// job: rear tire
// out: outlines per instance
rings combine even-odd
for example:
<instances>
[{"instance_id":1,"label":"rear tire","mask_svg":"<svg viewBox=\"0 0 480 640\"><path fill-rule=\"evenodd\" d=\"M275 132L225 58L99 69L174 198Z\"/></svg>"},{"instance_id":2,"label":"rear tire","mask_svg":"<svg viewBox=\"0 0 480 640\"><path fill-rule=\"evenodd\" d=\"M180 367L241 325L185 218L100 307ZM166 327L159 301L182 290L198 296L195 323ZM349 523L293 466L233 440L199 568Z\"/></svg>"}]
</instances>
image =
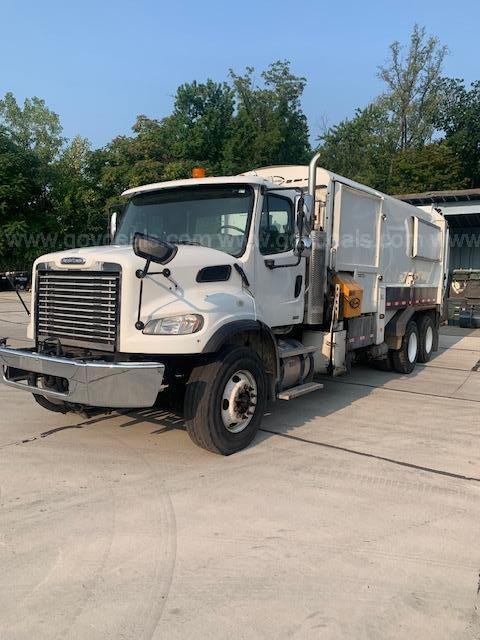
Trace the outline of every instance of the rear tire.
<instances>
[{"instance_id":1,"label":"rear tire","mask_svg":"<svg viewBox=\"0 0 480 640\"><path fill-rule=\"evenodd\" d=\"M410 321L407 325L405 333L402 339L402 343L400 349L392 352L391 354L393 367L396 372L406 374L410 374L415 367L418 358L419 350L419 333L417 325L415 321Z\"/></svg>"},{"instance_id":2,"label":"rear tire","mask_svg":"<svg viewBox=\"0 0 480 640\"><path fill-rule=\"evenodd\" d=\"M419 345L418 362L425 363L430 360L437 341L437 329L430 315L424 315L419 322Z\"/></svg>"},{"instance_id":3,"label":"rear tire","mask_svg":"<svg viewBox=\"0 0 480 640\"><path fill-rule=\"evenodd\" d=\"M193 442L204 449L224 455L230 455L247 447L254 438L262 420L267 400L267 378L261 360L256 353L246 347L226 347L211 362L194 368L186 386L184 410L186 429Z\"/></svg>"}]
</instances>

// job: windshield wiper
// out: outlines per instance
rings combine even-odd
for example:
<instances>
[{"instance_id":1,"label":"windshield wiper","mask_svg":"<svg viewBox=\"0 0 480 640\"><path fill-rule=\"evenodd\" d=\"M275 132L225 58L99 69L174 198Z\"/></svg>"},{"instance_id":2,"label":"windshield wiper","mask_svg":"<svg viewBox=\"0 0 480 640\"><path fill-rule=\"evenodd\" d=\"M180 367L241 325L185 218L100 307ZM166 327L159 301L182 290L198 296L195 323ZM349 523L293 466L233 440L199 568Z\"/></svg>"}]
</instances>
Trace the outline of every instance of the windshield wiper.
<instances>
[{"instance_id":1,"label":"windshield wiper","mask_svg":"<svg viewBox=\"0 0 480 640\"><path fill-rule=\"evenodd\" d=\"M173 244L182 245L195 245L202 246L200 242L187 240L180 240L176 241L173 241Z\"/></svg>"}]
</instances>

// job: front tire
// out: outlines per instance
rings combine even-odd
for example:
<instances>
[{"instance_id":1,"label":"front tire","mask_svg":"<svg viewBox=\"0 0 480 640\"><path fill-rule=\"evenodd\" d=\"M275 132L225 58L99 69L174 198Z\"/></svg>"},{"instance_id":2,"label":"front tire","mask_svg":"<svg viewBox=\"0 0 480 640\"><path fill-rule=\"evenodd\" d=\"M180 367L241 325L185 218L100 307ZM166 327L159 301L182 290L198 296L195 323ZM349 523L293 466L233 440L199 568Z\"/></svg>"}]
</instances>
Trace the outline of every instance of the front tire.
<instances>
[{"instance_id":1,"label":"front tire","mask_svg":"<svg viewBox=\"0 0 480 640\"><path fill-rule=\"evenodd\" d=\"M401 349L392 352L391 356L394 369L397 373L410 374L415 367L418 358L419 350L419 333L417 325L415 321L410 321L407 325L405 333L402 339Z\"/></svg>"},{"instance_id":2,"label":"front tire","mask_svg":"<svg viewBox=\"0 0 480 640\"><path fill-rule=\"evenodd\" d=\"M193 442L204 449L224 455L229 455L239 451L248 446L255 436L265 411L267 396L267 378L261 361L256 353L246 347L227 347L218 354L213 361L193 369L186 387L184 409L186 429Z\"/></svg>"}]
</instances>

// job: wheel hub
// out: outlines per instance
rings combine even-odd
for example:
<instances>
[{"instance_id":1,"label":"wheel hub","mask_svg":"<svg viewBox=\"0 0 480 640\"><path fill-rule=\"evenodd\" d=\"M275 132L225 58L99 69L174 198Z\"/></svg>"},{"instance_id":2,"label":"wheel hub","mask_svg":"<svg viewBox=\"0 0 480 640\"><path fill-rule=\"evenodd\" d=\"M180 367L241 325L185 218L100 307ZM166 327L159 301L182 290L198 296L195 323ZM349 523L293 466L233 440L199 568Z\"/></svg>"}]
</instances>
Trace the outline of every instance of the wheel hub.
<instances>
[{"instance_id":1,"label":"wheel hub","mask_svg":"<svg viewBox=\"0 0 480 640\"><path fill-rule=\"evenodd\" d=\"M229 379L226 384L222 395L221 408L221 414L223 423L226 429L232 433L238 433L244 430L251 421L255 412L257 401L257 385L253 375L249 371L241 370L234 373Z\"/></svg>"},{"instance_id":2,"label":"wheel hub","mask_svg":"<svg viewBox=\"0 0 480 640\"><path fill-rule=\"evenodd\" d=\"M428 326L426 331L425 338L425 350L427 354L430 354L432 350L433 346L433 331L431 326Z\"/></svg>"},{"instance_id":3,"label":"wheel hub","mask_svg":"<svg viewBox=\"0 0 480 640\"><path fill-rule=\"evenodd\" d=\"M411 363L414 362L417 356L418 344L417 336L415 333L411 333L409 337L407 350L408 356L408 358Z\"/></svg>"}]
</instances>

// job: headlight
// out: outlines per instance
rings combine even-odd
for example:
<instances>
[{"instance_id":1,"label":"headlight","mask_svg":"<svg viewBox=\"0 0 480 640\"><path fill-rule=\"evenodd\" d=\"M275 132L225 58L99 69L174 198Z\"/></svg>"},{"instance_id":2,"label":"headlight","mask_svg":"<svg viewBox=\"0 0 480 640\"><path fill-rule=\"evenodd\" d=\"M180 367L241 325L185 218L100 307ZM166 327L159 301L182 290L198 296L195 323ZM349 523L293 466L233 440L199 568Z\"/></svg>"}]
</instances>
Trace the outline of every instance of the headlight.
<instances>
[{"instance_id":1,"label":"headlight","mask_svg":"<svg viewBox=\"0 0 480 640\"><path fill-rule=\"evenodd\" d=\"M173 316L161 318L149 321L144 328L143 333L149 335L182 335L195 333L201 329L203 325L203 316L196 314L187 314L185 315Z\"/></svg>"}]
</instances>

